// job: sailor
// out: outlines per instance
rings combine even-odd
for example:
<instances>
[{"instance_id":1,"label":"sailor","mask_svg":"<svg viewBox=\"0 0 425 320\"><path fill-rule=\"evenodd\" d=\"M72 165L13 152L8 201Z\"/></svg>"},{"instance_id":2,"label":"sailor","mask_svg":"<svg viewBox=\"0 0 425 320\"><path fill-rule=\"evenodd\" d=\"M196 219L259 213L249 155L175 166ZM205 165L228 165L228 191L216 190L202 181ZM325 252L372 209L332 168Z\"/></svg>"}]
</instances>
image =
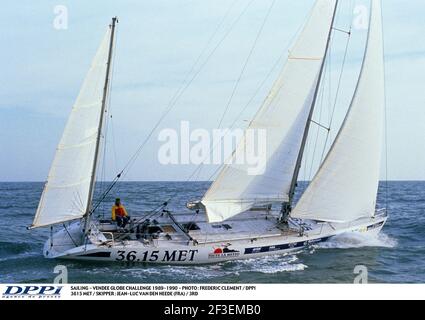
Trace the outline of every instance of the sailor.
<instances>
[{"instance_id":1,"label":"sailor","mask_svg":"<svg viewBox=\"0 0 425 320\"><path fill-rule=\"evenodd\" d=\"M125 208L121 203L121 202L120 198L116 198L115 203L112 207L112 220L116 222L118 227L126 228L125 227L130 219L130 218Z\"/></svg>"},{"instance_id":2,"label":"sailor","mask_svg":"<svg viewBox=\"0 0 425 320\"><path fill-rule=\"evenodd\" d=\"M289 215L291 211L291 205L288 203L290 202L284 202L283 201L279 219L279 221L284 225L288 225L289 223L288 224L289 219Z\"/></svg>"}]
</instances>

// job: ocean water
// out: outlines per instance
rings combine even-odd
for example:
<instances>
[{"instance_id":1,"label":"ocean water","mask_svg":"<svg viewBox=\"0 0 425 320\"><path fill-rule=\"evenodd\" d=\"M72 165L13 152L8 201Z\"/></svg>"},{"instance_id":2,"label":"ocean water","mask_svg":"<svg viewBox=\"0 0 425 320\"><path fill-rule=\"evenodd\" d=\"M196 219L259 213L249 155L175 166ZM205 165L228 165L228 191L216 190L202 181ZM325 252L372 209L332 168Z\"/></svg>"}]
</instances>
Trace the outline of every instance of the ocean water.
<instances>
[{"instance_id":1,"label":"ocean water","mask_svg":"<svg viewBox=\"0 0 425 320\"><path fill-rule=\"evenodd\" d=\"M389 220L378 238L353 235L343 235L316 246L302 250L292 254L200 266L160 266L150 265L61 261L45 259L42 255L42 247L49 234L49 229L26 230L26 227L30 225L43 187L43 183L0 183L0 283L52 282L55 276L54 267L59 264L68 266L69 283L247 283L352 283L355 276L354 269L358 264L368 267L369 283L425 283L425 182L389 182L387 188L381 184L378 200L381 206L387 204L389 211ZM123 182L110 194L110 198L100 207L97 214L109 216L110 207L115 197L120 196L133 217L151 210L169 198L173 199L170 203L170 208L182 210L186 201L199 198L209 186L209 182ZM97 187L99 192L107 185L99 183Z\"/></svg>"}]
</instances>

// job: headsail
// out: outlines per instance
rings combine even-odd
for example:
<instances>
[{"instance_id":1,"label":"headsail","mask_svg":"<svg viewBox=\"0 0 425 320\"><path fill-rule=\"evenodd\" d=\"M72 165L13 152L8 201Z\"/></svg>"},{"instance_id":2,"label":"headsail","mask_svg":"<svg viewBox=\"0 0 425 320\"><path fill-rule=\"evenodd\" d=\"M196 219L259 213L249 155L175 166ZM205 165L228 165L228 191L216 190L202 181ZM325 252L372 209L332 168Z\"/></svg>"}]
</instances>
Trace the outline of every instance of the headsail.
<instances>
[{"instance_id":1,"label":"headsail","mask_svg":"<svg viewBox=\"0 0 425 320\"><path fill-rule=\"evenodd\" d=\"M264 129L266 133L266 158L264 171L260 175L250 174L250 164L238 164L236 159L244 159L248 151L254 149L254 139L248 139L246 135L237 147L230 160L222 169L216 180L204 196L202 202L206 208L208 218L210 222L219 222L236 215L258 204L276 201L283 202L289 199L288 195L304 131L312 105L313 99L320 77L320 72L326 53L327 44L337 4L337 0L317 0L308 21L290 52L287 62L282 72L265 101L248 128L257 132Z\"/></svg>"},{"instance_id":2,"label":"headsail","mask_svg":"<svg viewBox=\"0 0 425 320\"><path fill-rule=\"evenodd\" d=\"M39 227L63 222L83 217L86 213L90 199L90 192L95 167L96 151L101 118L105 81L111 36L111 28L108 28L84 81L78 97L73 107L54 158L33 223L31 227Z\"/></svg>"},{"instance_id":3,"label":"headsail","mask_svg":"<svg viewBox=\"0 0 425 320\"><path fill-rule=\"evenodd\" d=\"M384 73L383 50L382 21L380 0L372 0L368 40L361 72L355 93L349 110L342 126L327 156L316 175L292 212L292 217L333 222L344 222L353 221L362 217L372 217L375 212L376 198L379 180L383 131L384 105Z\"/></svg>"}]
</instances>

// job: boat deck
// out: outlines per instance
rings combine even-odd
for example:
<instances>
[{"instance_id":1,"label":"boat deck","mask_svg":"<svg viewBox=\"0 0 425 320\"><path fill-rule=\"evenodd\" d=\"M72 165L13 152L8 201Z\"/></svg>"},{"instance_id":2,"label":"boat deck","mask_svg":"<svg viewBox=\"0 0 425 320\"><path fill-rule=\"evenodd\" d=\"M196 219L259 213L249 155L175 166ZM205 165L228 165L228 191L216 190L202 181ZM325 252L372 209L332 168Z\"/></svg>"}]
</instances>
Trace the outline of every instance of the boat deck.
<instances>
[{"instance_id":1,"label":"boat deck","mask_svg":"<svg viewBox=\"0 0 425 320\"><path fill-rule=\"evenodd\" d=\"M267 216L263 214L254 214L249 217L245 217L242 219L229 220L223 223L214 224L210 224L206 221L197 223L199 230L190 230L189 235L200 243L224 241L232 241L242 239L255 239L261 237L272 237L296 234L296 232L286 227L280 226L276 223L276 218L271 216Z\"/></svg>"},{"instance_id":2,"label":"boat deck","mask_svg":"<svg viewBox=\"0 0 425 320\"><path fill-rule=\"evenodd\" d=\"M277 224L278 212L262 211L248 211L238 216L220 223L209 223L203 213L195 214L173 214L174 220L168 215L163 215L154 219L155 226L160 227L161 231L155 241L157 245L173 242L178 243L194 240L199 244L215 242L221 242L243 240L255 240L259 238L290 236L298 236L298 230ZM119 232L110 230L115 240L123 240L127 239L144 241L134 232ZM187 233L183 232L180 227L189 230ZM177 224L173 221L177 221Z\"/></svg>"}]
</instances>

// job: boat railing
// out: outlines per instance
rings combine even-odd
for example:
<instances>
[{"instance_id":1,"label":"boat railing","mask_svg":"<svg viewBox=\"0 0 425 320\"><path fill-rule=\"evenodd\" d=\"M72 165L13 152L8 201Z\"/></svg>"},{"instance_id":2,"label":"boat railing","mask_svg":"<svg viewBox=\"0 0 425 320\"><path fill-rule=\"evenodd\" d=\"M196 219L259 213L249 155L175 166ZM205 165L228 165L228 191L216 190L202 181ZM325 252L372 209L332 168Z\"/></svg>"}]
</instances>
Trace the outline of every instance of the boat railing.
<instances>
[{"instance_id":1,"label":"boat railing","mask_svg":"<svg viewBox=\"0 0 425 320\"><path fill-rule=\"evenodd\" d=\"M261 234L255 235L249 235L236 238L225 238L218 240L221 242L241 241L245 240L249 240L253 243L259 239L271 238L275 238L283 236L281 235L287 236L289 235L282 233L274 233L276 234L264 235L259 235ZM216 243L218 239L210 239L212 240L204 239L206 240L198 239L193 239L196 240L197 244L209 244Z\"/></svg>"},{"instance_id":2,"label":"boat railing","mask_svg":"<svg viewBox=\"0 0 425 320\"><path fill-rule=\"evenodd\" d=\"M375 216L373 217L383 217L387 216L387 209L385 208L380 208L375 211ZM331 224L333 223L322 223L321 226L320 232L317 234L321 234L325 225L327 225L333 229L335 232L336 228ZM347 228L350 228L356 225L356 221L352 221L347 224ZM314 232L310 232L309 235L316 235L316 233Z\"/></svg>"},{"instance_id":3,"label":"boat railing","mask_svg":"<svg viewBox=\"0 0 425 320\"><path fill-rule=\"evenodd\" d=\"M379 208L381 209L377 209L375 213L375 217L378 216L386 216L387 214L387 208Z\"/></svg>"},{"instance_id":4,"label":"boat railing","mask_svg":"<svg viewBox=\"0 0 425 320\"><path fill-rule=\"evenodd\" d=\"M102 232L102 233L104 236L107 242L110 242L113 246L115 243L114 234L111 232Z\"/></svg>"},{"instance_id":5,"label":"boat railing","mask_svg":"<svg viewBox=\"0 0 425 320\"><path fill-rule=\"evenodd\" d=\"M327 223L320 223L320 227L318 228L314 228L311 230L302 230L303 234L307 234L309 237L314 236L321 235L323 233L323 229ZM301 224L300 228L304 228L306 226L302 226Z\"/></svg>"}]
</instances>

